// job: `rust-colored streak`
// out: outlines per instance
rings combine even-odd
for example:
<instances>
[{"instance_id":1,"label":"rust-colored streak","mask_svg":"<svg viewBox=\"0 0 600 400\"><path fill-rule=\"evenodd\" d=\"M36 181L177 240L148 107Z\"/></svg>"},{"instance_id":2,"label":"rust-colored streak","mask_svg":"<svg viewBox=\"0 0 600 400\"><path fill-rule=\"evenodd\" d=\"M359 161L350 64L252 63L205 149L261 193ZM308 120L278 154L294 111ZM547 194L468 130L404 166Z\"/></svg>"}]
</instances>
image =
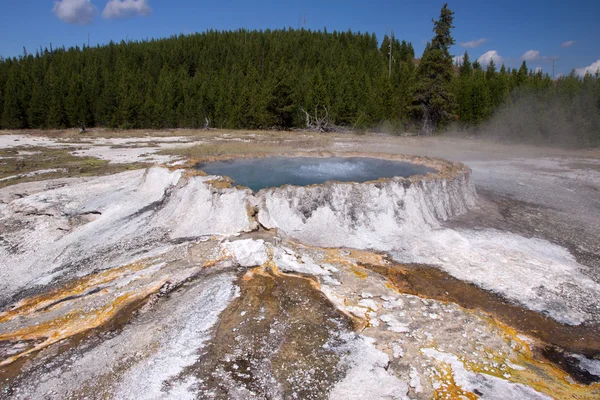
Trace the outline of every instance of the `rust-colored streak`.
<instances>
[{"instance_id":1,"label":"rust-colored streak","mask_svg":"<svg viewBox=\"0 0 600 400\"><path fill-rule=\"evenodd\" d=\"M598 354L600 347L600 331L598 327L582 326L567 326L537 313L508 303L495 294L485 291L473 285L454 278L435 268L421 265L372 265L364 264L365 267L388 278L389 286L400 292L457 304L467 309L483 311L487 314L480 314L507 343L511 343L519 357L518 364L525 366L524 370L511 370L509 381L523 384L543 393L560 398L600 399L600 384L596 383L591 385L578 384L567 378L567 372L577 380L577 375L543 359L537 352L532 352L528 344L521 339L519 333L524 333L540 341L535 346L541 348L550 343L560 346L570 352ZM466 362L465 367L474 372L492 374L476 362ZM496 362L501 363L505 357L498 355ZM500 378L507 379L501 374L496 374Z\"/></svg>"},{"instance_id":2,"label":"rust-colored streak","mask_svg":"<svg viewBox=\"0 0 600 400\"><path fill-rule=\"evenodd\" d=\"M504 376L505 372L492 372L484 365L475 361L465 361L466 369L478 373L491 375L517 383L523 384L532 388L539 392L558 399L565 399L570 398L591 400L600 398L600 384L587 385L574 383L571 379L567 379L567 374L554 364L540 360L537 356L535 351L531 350L529 345L519 337L519 333L516 329L500 322L491 317L484 317L497 333L502 336L507 343L512 343L518 358L515 363L523 367L518 369L510 367L508 377ZM505 356L496 354L490 349L485 349L486 353L493 354L492 358L487 357L488 366L491 361L500 364L505 361Z\"/></svg>"},{"instance_id":3,"label":"rust-colored streak","mask_svg":"<svg viewBox=\"0 0 600 400\"><path fill-rule=\"evenodd\" d=\"M349 257L341 253L341 251L337 249L328 249L325 254L324 261L325 263L336 264L341 265L347 267L359 278L364 279L368 277L368 275L365 268ZM364 256L367 252L361 252L356 250L352 250L349 254L354 254L360 256ZM374 255L367 258L369 260L374 260L375 253Z\"/></svg>"},{"instance_id":4,"label":"rust-colored streak","mask_svg":"<svg viewBox=\"0 0 600 400\"><path fill-rule=\"evenodd\" d=\"M238 282L240 286L240 296L230 304L221 316L210 343L196 364L174 379L183 379L192 374L203 378L199 390L198 397L228 398L242 389L251 391L261 398L298 398L325 399L331 386L341 377L344 371L339 367L339 355L334 349L338 332L351 329L351 322L333 306L322 293L314 288L313 279L280 272L273 262L269 261L263 265L249 270Z\"/></svg>"},{"instance_id":5,"label":"rust-colored streak","mask_svg":"<svg viewBox=\"0 0 600 400\"><path fill-rule=\"evenodd\" d=\"M93 274L66 284L59 288L50 292L27 298L20 301L13 305L10 309L0 313L0 323L9 321L16 317L34 313L42 310L47 311L51 310L53 305L60 303L62 300L81 295L91 289L110 282L121 277L125 274L135 272L147 267L145 263L134 263Z\"/></svg>"},{"instance_id":6,"label":"rust-colored streak","mask_svg":"<svg viewBox=\"0 0 600 400\"><path fill-rule=\"evenodd\" d=\"M539 339L546 343L557 345L571 352L585 354L589 356L600 354L600 325L587 325L573 326L561 324L553 319L538 313L509 303L496 294L483 290L472 284L457 279L436 268L423 265L407 265L391 264L387 266L363 264L363 266L376 272L386 277L395 289L401 292L458 304L466 309L479 309L494 316L494 318L528 335Z\"/></svg>"},{"instance_id":7,"label":"rust-colored streak","mask_svg":"<svg viewBox=\"0 0 600 400\"><path fill-rule=\"evenodd\" d=\"M5 333L0 335L0 341L14 341L35 340L44 339L43 341L24 351L0 361L0 366L5 366L27 355L38 351L59 341L93 329L106 324L122 310L129 305L147 297L151 294L157 292L166 281L160 281L139 291L126 293L118 297L108 304L102 307L91 310L87 310L77 309L53 319L37 324L35 324L18 329L12 332Z\"/></svg>"}]
</instances>

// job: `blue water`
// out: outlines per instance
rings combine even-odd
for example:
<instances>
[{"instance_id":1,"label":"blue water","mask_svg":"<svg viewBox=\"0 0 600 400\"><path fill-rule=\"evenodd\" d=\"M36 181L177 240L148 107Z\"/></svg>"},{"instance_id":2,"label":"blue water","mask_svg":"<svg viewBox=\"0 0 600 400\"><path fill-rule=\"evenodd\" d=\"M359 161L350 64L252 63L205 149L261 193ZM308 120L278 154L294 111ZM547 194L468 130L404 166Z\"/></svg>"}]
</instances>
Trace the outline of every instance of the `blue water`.
<instances>
[{"instance_id":1,"label":"blue water","mask_svg":"<svg viewBox=\"0 0 600 400\"><path fill-rule=\"evenodd\" d=\"M312 157L268 157L264 158L238 159L197 164L196 167L211 175L227 176L233 179L237 185L247 186L255 192L263 188L275 187L287 184L302 186L322 183L333 180L344 182L363 182L385 177L389 178L397 176L405 177L435 172L435 170L422 166L404 162L392 161L374 158L351 157L347 158L343 157L318 158Z\"/></svg>"}]
</instances>

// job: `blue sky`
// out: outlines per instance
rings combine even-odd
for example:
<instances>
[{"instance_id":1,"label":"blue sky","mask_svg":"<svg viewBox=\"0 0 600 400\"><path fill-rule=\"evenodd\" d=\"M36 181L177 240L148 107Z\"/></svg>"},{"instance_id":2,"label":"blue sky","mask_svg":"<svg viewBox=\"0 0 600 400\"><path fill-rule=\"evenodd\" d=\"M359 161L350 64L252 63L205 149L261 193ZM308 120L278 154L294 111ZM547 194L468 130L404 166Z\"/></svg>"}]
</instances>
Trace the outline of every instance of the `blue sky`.
<instances>
[{"instance_id":1,"label":"blue sky","mask_svg":"<svg viewBox=\"0 0 600 400\"><path fill-rule=\"evenodd\" d=\"M41 46L71 46L86 43L89 35L91 45L123 40L166 37L174 34L200 32L209 29L224 30L242 28L256 29L298 27L300 20L307 29L349 30L374 32L380 40L388 29L393 29L397 38L413 42L418 57L432 34L431 19L438 17L443 1L318 1L308 0L295 2L223 0L219 1L175 0L171 1L147 0L31 0L27 1L5 1L0 14L0 55L7 57L22 55L24 45L30 53ZM452 49L452 54L461 55L468 49L471 59L482 57L485 64L491 58L517 68L525 57L530 68L540 68L552 74L552 58L555 58L555 74L567 73L576 67L580 73L586 67L595 69L600 66L600 0L552 1L525 0L469 1L449 1L449 6L456 14L453 35L457 43Z\"/></svg>"}]
</instances>

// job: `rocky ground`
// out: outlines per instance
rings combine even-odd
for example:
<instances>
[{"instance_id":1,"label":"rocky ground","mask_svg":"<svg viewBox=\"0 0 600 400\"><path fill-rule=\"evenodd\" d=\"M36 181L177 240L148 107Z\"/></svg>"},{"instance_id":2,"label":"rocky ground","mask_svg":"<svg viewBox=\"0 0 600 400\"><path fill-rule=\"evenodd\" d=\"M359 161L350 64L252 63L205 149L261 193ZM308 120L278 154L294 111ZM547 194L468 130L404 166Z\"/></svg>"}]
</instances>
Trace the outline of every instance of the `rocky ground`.
<instances>
[{"instance_id":1,"label":"rocky ground","mask_svg":"<svg viewBox=\"0 0 600 400\"><path fill-rule=\"evenodd\" d=\"M506 145L465 138L403 138L387 136L323 136L300 133L196 131L148 132L91 132L85 136L67 132L10 132L0 137L0 398L269 398L335 399L524 398L599 398L600 390L600 152L576 151ZM293 152L323 156L361 154L402 160L407 155L443 158L469 167L420 157L409 159L433 167L440 172L426 178L383 180L366 184L331 183L310 187L285 187L253 193L218 176L206 176L189 167L198 159Z\"/></svg>"}]
</instances>

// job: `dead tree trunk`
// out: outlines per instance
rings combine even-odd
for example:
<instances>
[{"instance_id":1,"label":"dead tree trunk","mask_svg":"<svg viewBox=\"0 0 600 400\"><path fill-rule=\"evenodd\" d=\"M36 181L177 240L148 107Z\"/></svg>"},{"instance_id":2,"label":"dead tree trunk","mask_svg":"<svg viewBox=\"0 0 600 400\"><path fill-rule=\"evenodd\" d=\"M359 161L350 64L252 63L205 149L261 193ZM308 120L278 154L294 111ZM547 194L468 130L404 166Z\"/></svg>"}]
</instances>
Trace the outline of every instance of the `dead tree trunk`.
<instances>
[{"instance_id":1,"label":"dead tree trunk","mask_svg":"<svg viewBox=\"0 0 600 400\"><path fill-rule=\"evenodd\" d=\"M329 132L333 130L333 128L330 122L329 112L327 107L323 106L323 114L319 116L319 106L315 106L315 110L313 116L301 106L300 109L305 115L306 125L306 129L310 131L322 133L325 132Z\"/></svg>"},{"instance_id":2,"label":"dead tree trunk","mask_svg":"<svg viewBox=\"0 0 600 400\"><path fill-rule=\"evenodd\" d=\"M432 135L434 130L434 126L433 122L431 118L430 111L426 105L422 106L423 114L423 125L421 129L420 134L426 136L430 136Z\"/></svg>"}]
</instances>

